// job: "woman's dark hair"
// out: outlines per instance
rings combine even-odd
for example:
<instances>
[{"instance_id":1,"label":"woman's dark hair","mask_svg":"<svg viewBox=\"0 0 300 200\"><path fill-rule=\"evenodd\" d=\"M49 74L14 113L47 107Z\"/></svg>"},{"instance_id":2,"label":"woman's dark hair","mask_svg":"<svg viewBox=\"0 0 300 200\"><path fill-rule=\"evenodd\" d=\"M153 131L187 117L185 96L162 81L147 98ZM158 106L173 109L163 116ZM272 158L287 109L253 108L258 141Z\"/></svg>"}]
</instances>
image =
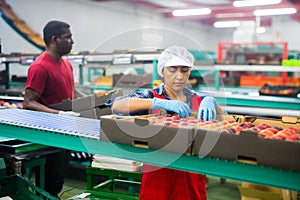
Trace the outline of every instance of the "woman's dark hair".
<instances>
[{"instance_id":1,"label":"woman's dark hair","mask_svg":"<svg viewBox=\"0 0 300 200\"><path fill-rule=\"evenodd\" d=\"M65 28L70 28L70 25L64 22L58 21L53 20L53 21L48 22L45 26L43 30L43 38L46 45L47 47L50 43L52 35L53 36L60 36L62 35Z\"/></svg>"}]
</instances>

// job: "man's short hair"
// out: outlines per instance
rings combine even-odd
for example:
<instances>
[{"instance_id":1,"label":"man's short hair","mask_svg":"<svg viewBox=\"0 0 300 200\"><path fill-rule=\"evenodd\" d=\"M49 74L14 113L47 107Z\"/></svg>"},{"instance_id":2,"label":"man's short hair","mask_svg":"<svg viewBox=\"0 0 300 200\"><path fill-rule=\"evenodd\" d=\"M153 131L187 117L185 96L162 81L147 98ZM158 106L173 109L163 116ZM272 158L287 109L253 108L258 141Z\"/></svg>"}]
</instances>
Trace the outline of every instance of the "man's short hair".
<instances>
[{"instance_id":1,"label":"man's short hair","mask_svg":"<svg viewBox=\"0 0 300 200\"><path fill-rule=\"evenodd\" d=\"M53 36L60 36L62 35L65 28L70 28L70 25L68 23L60 21L52 20L54 21L49 21L45 26L43 30L43 38L46 45L47 47L50 43L52 35Z\"/></svg>"}]
</instances>

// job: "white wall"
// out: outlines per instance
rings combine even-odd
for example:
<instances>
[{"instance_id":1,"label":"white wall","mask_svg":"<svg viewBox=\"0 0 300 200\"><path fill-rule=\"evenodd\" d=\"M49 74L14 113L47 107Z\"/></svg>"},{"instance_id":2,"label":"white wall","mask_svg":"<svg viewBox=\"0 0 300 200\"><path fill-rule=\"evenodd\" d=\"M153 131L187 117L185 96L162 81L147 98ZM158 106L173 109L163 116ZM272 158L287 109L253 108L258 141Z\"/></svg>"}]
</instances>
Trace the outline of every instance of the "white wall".
<instances>
[{"instance_id":1,"label":"white wall","mask_svg":"<svg viewBox=\"0 0 300 200\"><path fill-rule=\"evenodd\" d=\"M194 22L189 22L172 19L165 19L161 13L156 13L147 8L137 6L126 1L98 2L86 0L6 0L17 15L26 22L28 26L41 35L43 27L48 21L53 19L66 21L70 24L75 43L73 48L73 52L88 51L95 50L101 52L110 52L120 49L143 49L153 47L154 49L166 47L175 44L184 46L191 49L196 49L200 50L204 49L216 51L218 41L231 41L231 31L226 34L221 34L214 32L213 28ZM2 42L2 52L8 54L12 52L21 52L40 53L41 51L26 41L19 35L0 17L0 38ZM20 75L26 75L28 67L14 64L10 67L11 74ZM0 70L5 67L0 66Z\"/></svg>"},{"instance_id":2,"label":"white wall","mask_svg":"<svg viewBox=\"0 0 300 200\"><path fill-rule=\"evenodd\" d=\"M191 49L202 49L217 51L217 43L223 42L233 41L233 29L215 29L210 26L200 24L196 22L164 18L162 13L124 1L118 1L96 2L89 0L6 0L18 16L26 22L33 30L42 35L42 29L49 20L56 19L65 21L70 23L75 42L72 52L89 51L94 50L102 52L111 52L118 49L163 48L174 44L181 45ZM41 51L22 38L0 18L0 38L2 42L2 53L21 52L39 53ZM299 37L300 27L300 23L293 21L288 17L273 19L273 31L280 30L280 40L289 41L289 48L299 49L300 42ZM17 74L26 72L27 68L21 67L13 67L10 72Z\"/></svg>"},{"instance_id":3,"label":"white wall","mask_svg":"<svg viewBox=\"0 0 300 200\"><path fill-rule=\"evenodd\" d=\"M208 50L215 50L219 41L226 41L231 40L231 34L220 34L214 33L212 28L193 22L185 22L178 20L164 18L161 13L155 13L151 10L143 7L138 7L134 4L122 1L118 2L95 2L87 0L19 0L6 0L20 18L24 20L30 27L38 33L42 35L42 28L49 20L56 19L66 21L70 24L74 36L75 44L73 50L74 52L95 50L110 52L116 49L128 49L146 47L149 43L149 36L152 36L151 43L154 47L163 48L175 43L189 47L190 44L191 47L199 45ZM17 52L38 52L40 51L24 40L17 34L1 19L0 22L1 27L0 34L4 53ZM148 42L143 41L144 38L148 39Z\"/></svg>"}]
</instances>

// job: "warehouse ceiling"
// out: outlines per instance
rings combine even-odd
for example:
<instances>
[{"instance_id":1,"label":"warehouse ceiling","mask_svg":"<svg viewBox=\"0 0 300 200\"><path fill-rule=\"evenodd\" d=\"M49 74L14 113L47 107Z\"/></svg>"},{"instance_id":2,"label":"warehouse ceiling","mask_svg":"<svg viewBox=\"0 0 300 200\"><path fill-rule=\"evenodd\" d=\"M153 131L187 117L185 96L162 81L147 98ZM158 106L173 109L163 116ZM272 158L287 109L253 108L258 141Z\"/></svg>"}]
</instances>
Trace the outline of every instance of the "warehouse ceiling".
<instances>
[{"instance_id":1,"label":"warehouse ceiling","mask_svg":"<svg viewBox=\"0 0 300 200\"><path fill-rule=\"evenodd\" d=\"M276 0L276 4L271 5L267 5L244 7L237 7L233 6L234 0L128 0L128 2L138 5L147 7L153 9L158 13L163 14L167 18L177 18L196 21L200 23L208 24L212 24L217 21L224 21L237 20L242 21L249 20L253 20L257 19L253 12L257 9L263 9L286 8L294 8L298 11L294 14L289 15L295 20L300 21L300 0ZM210 13L206 15L182 16L174 16L172 12L175 10L190 9L198 9L201 8L210 8ZM260 19L262 24L265 23L270 23L271 16L261 16ZM273 1L274 0L255 0L262 3ZM102 0L95 0L100 2L104 0Z\"/></svg>"}]
</instances>

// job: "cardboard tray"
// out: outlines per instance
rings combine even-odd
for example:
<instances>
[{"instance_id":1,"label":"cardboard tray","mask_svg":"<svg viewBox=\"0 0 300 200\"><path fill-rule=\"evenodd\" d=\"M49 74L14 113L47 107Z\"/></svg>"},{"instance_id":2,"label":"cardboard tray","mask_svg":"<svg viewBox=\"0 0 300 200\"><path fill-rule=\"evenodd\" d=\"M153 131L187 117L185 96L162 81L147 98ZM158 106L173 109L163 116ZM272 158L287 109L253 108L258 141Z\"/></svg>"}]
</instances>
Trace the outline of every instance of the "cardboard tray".
<instances>
[{"instance_id":1,"label":"cardboard tray","mask_svg":"<svg viewBox=\"0 0 300 200\"><path fill-rule=\"evenodd\" d=\"M147 119L132 118L122 119L114 118L111 116L102 116L100 119L100 124L101 128L100 135L100 140L110 142L112 142L130 145L138 147L149 148L158 150L174 152L184 154L191 154L191 147L193 139L193 128L181 128L179 129L171 127L162 126L154 125L150 125Z\"/></svg>"},{"instance_id":2,"label":"cardboard tray","mask_svg":"<svg viewBox=\"0 0 300 200\"><path fill-rule=\"evenodd\" d=\"M104 115L108 115L112 114L111 108L108 107L102 108L101 109L97 107L92 109L81 111L80 112L80 117L95 119L100 119L100 117Z\"/></svg>"},{"instance_id":3,"label":"cardboard tray","mask_svg":"<svg viewBox=\"0 0 300 200\"><path fill-rule=\"evenodd\" d=\"M51 105L49 107L54 109L66 111L70 111L71 110L75 112L79 112L87 110L90 110L96 107L100 107L104 105L105 101L112 98L123 95L122 91L120 90L116 90L110 92L105 95L101 96L99 96L96 94L89 95L85 97L80 98L71 100L64 100L60 103Z\"/></svg>"},{"instance_id":4,"label":"cardboard tray","mask_svg":"<svg viewBox=\"0 0 300 200\"><path fill-rule=\"evenodd\" d=\"M271 96L291 97L297 98L297 96L300 92L300 87L293 86L277 85L270 85L266 84L259 89L259 93L260 95ZM287 89L291 90L289 94L280 93L280 91L283 92L285 90L289 90ZM266 90L270 91L267 94Z\"/></svg>"},{"instance_id":5,"label":"cardboard tray","mask_svg":"<svg viewBox=\"0 0 300 200\"><path fill-rule=\"evenodd\" d=\"M241 131L240 135L222 134L217 131L210 131L198 129L195 135L193 150L195 154L201 157L205 156L233 160L249 160L254 161L258 164L273 167L290 170L300 171L300 162L299 157L300 147L300 143L296 142L291 142L279 140L275 140L260 138L258 137L257 132L249 131ZM284 128L292 126L300 128L300 124L292 118L287 118L288 122L280 120L263 119L261 118L249 117L247 121L251 120L256 125L263 123ZM240 121L247 120L247 116Z\"/></svg>"}]
</instances>

